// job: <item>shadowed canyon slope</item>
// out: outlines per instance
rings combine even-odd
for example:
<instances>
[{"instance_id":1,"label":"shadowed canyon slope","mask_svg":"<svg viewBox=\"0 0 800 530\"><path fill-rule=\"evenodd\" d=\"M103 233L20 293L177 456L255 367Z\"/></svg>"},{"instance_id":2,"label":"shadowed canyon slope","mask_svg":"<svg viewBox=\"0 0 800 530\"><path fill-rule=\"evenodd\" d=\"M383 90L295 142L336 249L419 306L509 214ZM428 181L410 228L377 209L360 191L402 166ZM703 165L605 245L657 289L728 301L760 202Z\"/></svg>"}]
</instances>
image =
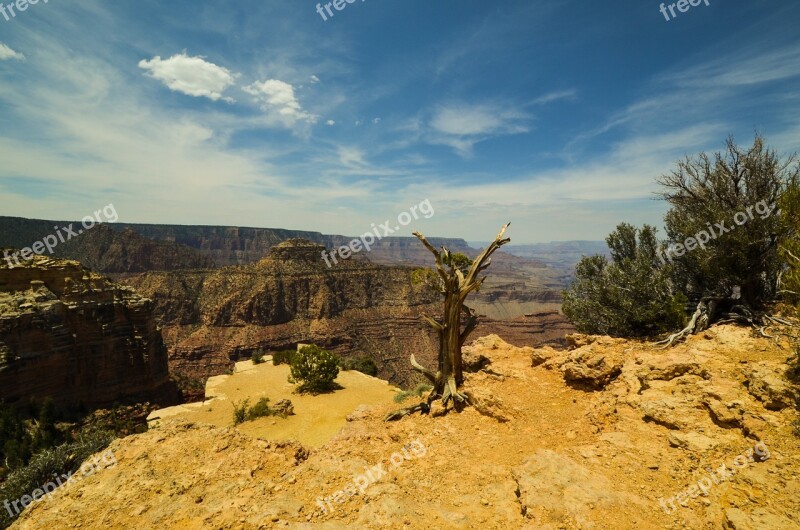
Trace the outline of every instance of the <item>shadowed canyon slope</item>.
<instances>
[{"instance_id":1,"label":"shadowed canyon slope","mask_svg":"<svg viewBox=\"0 0 800 530\"><path fill-rule=\"evenodd\" d=\"M140 399L168 403L176 400L177 394L169 380L166 348L154 319L152 302L139 296L131 288L120 286L72 261L36 257L23 266L11 268L0 262L0 398L10 402L51 396L61 404L110 405L116 402Z\"/></svg>"}]
</instances>

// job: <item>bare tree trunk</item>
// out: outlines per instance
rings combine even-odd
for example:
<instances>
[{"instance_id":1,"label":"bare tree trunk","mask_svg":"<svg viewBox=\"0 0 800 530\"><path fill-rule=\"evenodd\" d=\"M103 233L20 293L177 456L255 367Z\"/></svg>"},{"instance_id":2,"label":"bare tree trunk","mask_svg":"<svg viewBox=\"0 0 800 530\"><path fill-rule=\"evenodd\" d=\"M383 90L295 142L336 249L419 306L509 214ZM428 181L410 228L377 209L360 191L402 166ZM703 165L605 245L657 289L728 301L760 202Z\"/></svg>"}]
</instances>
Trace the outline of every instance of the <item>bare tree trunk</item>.
<instances>
[{"instance_id":1,"label":"bare tree trunk","mask_svg":"<svg viewBox=\"0 0 800 530\"><path fill-rule=\"evenodd\" d=\"M433 247L421 233L413 233L435 257L437 274L441 280L441 292L444 298L444 311L441 321L424 314L423 318L436 330L439 340L438 368L436 373L420 365L412 354L411 359L412 366L429 380L433 386L427 402L395 412L387 416L386 420L395 420L417 411L429 412L431 403L440 398L446 408L451 399L457 408L468 402L468 397L459 391L464 382L462 354L461 349L467 337L477 325L477 317L474 311L464 304L468 295L479 288L486 277L478 277L491 263L490 257L499 248L511 240L503 236L510 223L507 223L491 244L475 259L466 275L453 264L450 251L444 247L440 251ZM464 326L462 330L462 312L465 316Z\"/></svg>"}]
</instances>

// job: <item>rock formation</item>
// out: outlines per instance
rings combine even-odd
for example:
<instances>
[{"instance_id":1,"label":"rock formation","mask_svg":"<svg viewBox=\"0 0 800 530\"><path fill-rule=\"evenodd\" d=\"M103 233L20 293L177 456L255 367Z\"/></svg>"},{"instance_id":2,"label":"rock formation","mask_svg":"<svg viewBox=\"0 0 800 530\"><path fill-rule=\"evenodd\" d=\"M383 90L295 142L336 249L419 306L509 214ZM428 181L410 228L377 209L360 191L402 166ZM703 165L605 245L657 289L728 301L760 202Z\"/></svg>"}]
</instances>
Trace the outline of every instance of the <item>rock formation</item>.
<instances>
[{"instance_id":1,"label":"rock formation","mask_svg":"<svg viewBox=\"0 0 800 530\"><path fill-rule=\"evenodd\" d=\"M77 262L36 256L22 266L11 268L4 262L0 263L0 398L8 402L24 402L31 398L39 400L51 395L59 404L101 406L137 399L168 403L178 398L169 380L166 348L153 317L152 302L139 296L130 288L117 285L83 267Z\"/></svg>"},{"instance_id":2,"label":"rock formation","mask_svg":"<svg viewBox=\"0 0 800 530\"><path fill-rule=\"evenodd\" d=\"M157 225L113 223L99 225L68 241L55 247L54 256L77 260L93 270L111 275L116 279L131 273L215 268L227 266L253 264L267 256L274 247L287 240L301 238L332 249L348 244L353 237L282 229L211 226ZM496 319L508 319L540 311L559 310L560 292L572 271L547 266L539 261L498 252L494 258L492 273L480 292L475 293L471 306L481 313ZM375 241L370 251L357 254L355 260L364 259L387 266L429 267L430 260L420 242L414 237L384 237ZM0 246L26 247L52 233L54 226L67 226L69 222L36 220L0 216ZM431 237L430 241L435 246L445 245L454 252L461 252L473 258L480 252L461 239Z\"/></svg>"},{"instance_id":3,"label":"rock formation","mask_svg":"<svg viewBox=\"0 0 800 530\"><path fill-rule=\"evenodd\" d=\"M325 248L309 241L294 239L282 243L270 250L268 257L255 264L211 270L153 272L127 277L120 280L154 301L154 308L170 351L170 366L175 373L199 380L226 372L235 361L248 358L259 348L270 350L294 349L297 343L312 342L345 356L371 355L380 368L379 376L401 386L407 386L415 380L408 361L411 352L426 362L434 362L438 346L429 328L419 317L422 310L436 316L441 310L437 294L410 283L410 268L383 266L357 259L344 260L329 269L319 257ZM573 330L562 315L552 312L522 317L509 321L480 320L479 333L500 332L515 346L558 344L564 334Z\"/></svg>"}]
</instances>

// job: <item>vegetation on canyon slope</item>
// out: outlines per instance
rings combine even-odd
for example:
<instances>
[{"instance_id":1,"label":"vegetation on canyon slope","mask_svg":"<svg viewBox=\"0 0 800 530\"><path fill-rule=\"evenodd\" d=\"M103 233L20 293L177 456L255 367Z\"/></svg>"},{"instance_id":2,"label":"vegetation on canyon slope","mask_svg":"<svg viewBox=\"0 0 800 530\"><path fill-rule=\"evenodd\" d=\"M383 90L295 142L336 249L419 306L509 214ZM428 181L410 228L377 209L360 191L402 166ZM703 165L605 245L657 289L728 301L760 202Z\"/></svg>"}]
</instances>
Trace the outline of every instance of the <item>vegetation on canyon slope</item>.
<instances>
[{"instance_id":1,"label":"vegetation on canyon slope","mask_svg":"<svg viewBox=\"0 0 800 530\"><path fill-rule=\"evenodd\" d=\"M580 331L626 337L655 336L671 328L678 328L687 315L678 309L687 299L698 305L688 325L665 342L671 344L691 333L701 331L714 321L722 319L763 325L768 319L762 312L779 294L798 297L800 277L798 253L800 226L800 164L794 155L782 159L764 144L764 139L757 135L750 148L738 147L730 137L723 150L710 156L704 153L678 162L677 168L658 180L664 189L660 196L672 206L665 218L667 241L657 242L654 228L647 226L640 230L623 223L606 239L613 255L611 264L602 256L584 257L577 266L575 282L564 292L564 312Z\"/></svg>"},{"instance_id":2,"label":"vegetation on canyon slope","mask_svg":"<svg viewBox=\"0 0 800 530\"><path fill-rule=\"evenodd\" d=\"M146 431L147 427L145 419L151 408L148 404L95 411L87 415L74 410L59 410L52 399L47 398L40 404L33 402L22 408L0 403L0 499L14 501L51 481L52 477L75 472L86 459L104 448L115 438ZM3 508L0 512L0 528L6 528L16 519L16 515Z\"/></svg>"}]
</instances>

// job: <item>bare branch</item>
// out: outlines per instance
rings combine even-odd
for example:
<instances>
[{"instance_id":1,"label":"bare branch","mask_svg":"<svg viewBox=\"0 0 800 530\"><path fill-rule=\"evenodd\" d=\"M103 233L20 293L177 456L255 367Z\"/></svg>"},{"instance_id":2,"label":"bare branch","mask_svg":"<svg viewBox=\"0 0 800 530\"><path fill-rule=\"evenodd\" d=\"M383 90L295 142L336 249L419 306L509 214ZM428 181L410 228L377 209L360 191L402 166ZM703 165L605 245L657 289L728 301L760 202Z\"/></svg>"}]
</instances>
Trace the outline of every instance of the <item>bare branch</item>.
<instances>
[{"instance_id":1,"label":"bare branch","mask_svg":"<svg viewBox=\"0 0 800 530\"><path fill-rule=\"evenodd\" d=\"M437 271L444 282L448 282L448 277L447 272L444 266L441 253L434 247L430 243L420 232L415 231L413 233L423 244L430 252L434 254L436 261Z\"/></svg>"},{"instance_id":2,"label":"bare branch","mask_svg":"<svg viewBox=\"0 0 800 530\"><path fill-rule=\"evenodd\" d=\"M474 261L470 270L465 279L465 287L468 288L473 283L480 272L484 269L483 265L494 252L503 245L509 242L510 238L502 239L505 232L510 225L508 222L501 230L492 243L486 247L480 255Z\"/></svg>"},{"instance_id":3,"label":"bare branch","mask_svg":"<svg viewBox=\"0 0 800 530\"><path fill-rule=\"evenodd\" d=\"M421 317L430 325L436 330L441 332L444 328L444 326L433 318L423 312L422 314L421 312Z\"/></svg>"},{"instance_id":4,"label":"bare branch","mask_svg":"<svg viewBox=\"0 0 800 530\"><path fill-rule=\"evenodd\" d=\"M411 364L413 368L421 373L434 384L436 383L437 379L437 375L430 370L424 367L417 362L414 355L412 353L411 358Z\"/></svg>"}]
</instances>

